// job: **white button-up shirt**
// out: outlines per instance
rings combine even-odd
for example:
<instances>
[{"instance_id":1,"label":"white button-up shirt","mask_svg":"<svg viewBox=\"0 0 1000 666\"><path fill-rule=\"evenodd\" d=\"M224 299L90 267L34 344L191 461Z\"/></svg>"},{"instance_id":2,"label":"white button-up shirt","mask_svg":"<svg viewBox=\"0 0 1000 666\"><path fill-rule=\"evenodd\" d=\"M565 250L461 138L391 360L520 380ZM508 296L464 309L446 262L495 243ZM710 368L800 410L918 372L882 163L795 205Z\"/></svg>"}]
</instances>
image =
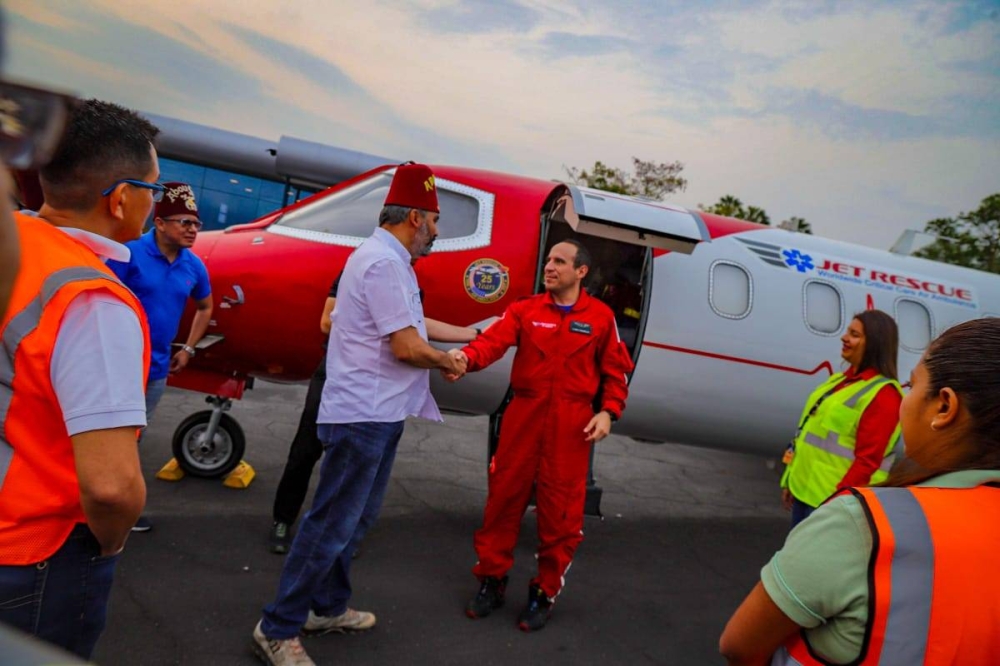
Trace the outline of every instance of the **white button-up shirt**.
<instances>
[{"instance_id":1,"label":"white button-up shirt","mask_svg":"<svg viewBox=\"0 0 1000 666\"><path fill-rule=\"evenodd\" d=\"M438 421L443 420L429 389L429 371L411 366L396 359L391 350L389 334L413 326L426 341L427 334L416 276L410 264L410 254L392 234L378 227L373 234L348 259L341 279L334 311L327 355L327 378L323 391L318 420L322 424L338 424L364 422L396 422L412 415Z\"/></svg>"}]
</instances>

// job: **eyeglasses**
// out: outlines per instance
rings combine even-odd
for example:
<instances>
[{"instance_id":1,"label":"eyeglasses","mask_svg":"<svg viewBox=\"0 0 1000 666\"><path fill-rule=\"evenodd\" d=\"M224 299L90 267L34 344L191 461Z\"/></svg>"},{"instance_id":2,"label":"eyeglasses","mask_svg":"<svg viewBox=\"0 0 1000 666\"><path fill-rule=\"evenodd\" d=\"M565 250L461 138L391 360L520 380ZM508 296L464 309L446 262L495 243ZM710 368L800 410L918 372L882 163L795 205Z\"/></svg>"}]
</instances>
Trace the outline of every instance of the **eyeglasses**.
<instances>
[{"instance_id":1,"label":"eyeglasses","mask_svg":"<svg viewBox=\"0 0 1000 666\"><path fill-rule=\"evenodd\" d=\"M166 221L179 223L184 229L191 228L197 231L201 230L203 226L203 222L197 219L187 219L165 218L160 218Z\"/></svg>"},{"instance_id":2,"label":"eyeglasses","mask_svg":"<svg viewBox=\"0 0 1000 666\"><path fill-rule=\"evenodd\" d=\"M153 201L157 203L162 201L166 189L164 186L154 183L149 183L141 180L125 178L126 179L120 179L102 192L102 196L107 196L119 185L124 183L137 187L151 190Z\"/></svg>"},{"instance_id":3,"label":"eyeglasses","mask_svg":"<svg viewBox=\"0 0 1000 666\"><path fill-rule=\"evenodd\" d=\"M13 169L34 169L46 164L55 151L62 137L69 114L75 101L73 97L59 93L0 80L0 160Z\"/></svg>"}]
</instances>

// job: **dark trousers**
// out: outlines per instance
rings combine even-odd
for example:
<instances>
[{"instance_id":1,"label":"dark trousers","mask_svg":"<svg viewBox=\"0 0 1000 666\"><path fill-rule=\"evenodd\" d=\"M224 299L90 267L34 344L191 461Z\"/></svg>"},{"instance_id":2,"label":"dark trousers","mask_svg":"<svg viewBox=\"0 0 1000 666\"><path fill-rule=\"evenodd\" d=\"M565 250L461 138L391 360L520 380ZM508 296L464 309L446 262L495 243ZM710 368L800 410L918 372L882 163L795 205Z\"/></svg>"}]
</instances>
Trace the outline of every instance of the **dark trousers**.
<instances>
[{"instance_id":1,"label":"dark trousers","mask_svg":"<svg viewBox=\"0 0 1000 666\"><path fill-rule=\"evenodd\" d=\"M322 455L323 446L317 435L317 419L326 376L325 357L312 375L297 431L291 445L283 474L278 486L273 507L273 520L291 525L296 521L306 496L313 468Z\"/></svg>"},{"instance_id":2,"label":"dark trousers","mask_svg":"<svg viewBox=\"0 0 1000 666\"><path fill-rule=\"evenodd\" d=\"M264 609L262 631L269 639L288 639L298 635L311 609L319 616L336 616L345 612L352 592L350 577L351 554L356 551L365 534L377 519L386 491L398 443L403 431L404 421L386 423L368 422L320 426L319 432L326 449L312 506L305 516L285 561L276 600Z\"/></svg>"},{"instance_id":3,"label":"dark trousers","mask_svg":"<svg viewBox=\"0 0 1000 666\"><path fill-rule=\"evenodd\" d=\"M101 556L99 543L85 524L78 524L57 552L46 560L32 565L0 566L0 621L67 650L86 660L90 658L99 637L105 627L108 603L115 567L120 555Z\"/></svg>"},{"instance_id":4,"label":"dark trousers","mask_svg":"<svg viewBox=\"0 0 1000 666\"><path fill-rule=\"evenodd\" d=\"M792 516L792 529L814 512L815 508L793 497Z\"/></svg>"}]
</instances>

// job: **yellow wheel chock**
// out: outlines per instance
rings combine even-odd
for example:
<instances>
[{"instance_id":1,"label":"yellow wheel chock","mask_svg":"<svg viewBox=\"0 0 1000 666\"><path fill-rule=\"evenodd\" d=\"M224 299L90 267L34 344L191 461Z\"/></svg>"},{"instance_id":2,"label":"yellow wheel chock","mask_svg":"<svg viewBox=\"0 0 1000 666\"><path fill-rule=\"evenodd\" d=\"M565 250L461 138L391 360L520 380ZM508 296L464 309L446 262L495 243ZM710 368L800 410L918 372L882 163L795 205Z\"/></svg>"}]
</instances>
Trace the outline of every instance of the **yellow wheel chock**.
<instances>
[{"instance_id":1,"label":"yellow wheel chock","mask_svg":"<svg viewBox=\"0 0 1000 666\"><path fill-rule=\"evenodd\" d=\"M223 483L227 487L239 489L244 489L248 487L255 476L255 472L251 465L242 459L239 464L227 475Z\"/></svg>"}]
</instances>

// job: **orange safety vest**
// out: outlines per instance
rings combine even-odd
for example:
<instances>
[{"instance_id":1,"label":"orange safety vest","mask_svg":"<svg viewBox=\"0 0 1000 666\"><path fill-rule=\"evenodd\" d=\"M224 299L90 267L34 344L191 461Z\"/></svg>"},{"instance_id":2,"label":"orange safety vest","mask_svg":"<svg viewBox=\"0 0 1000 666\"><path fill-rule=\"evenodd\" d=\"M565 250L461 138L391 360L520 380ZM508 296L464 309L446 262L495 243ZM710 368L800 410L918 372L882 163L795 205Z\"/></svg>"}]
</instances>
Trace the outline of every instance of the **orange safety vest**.
<instances>
[{"instance_id":1,"label":"orange safety vest","mask_svg":"<svg viewBox=\"0 0 1000 666\"><path fill-rule=\"evenodd\" d=\"M1000 486L985 485L963 489L924 487L847 489L860 500L871 529L873 541L869 572L868 619L860 657L851 664L889 666L987 665L1000 663ZM802 631L776 653L771 665L825 665L830 663L816 656Z\"/></svg>"},{"instance_id":2,"label":"orange safety vest","mask_svg":"<svg viewBox=\"0 0 1000 666\"><path fill-rule=\"evenodd\" d=\"M25 565L44 561L60 548L76 524L86 522L81 503L72 444L51 379L51 361L61 322L70 303L83 292L108 291L132 308L139 319L144 333L144 373L148 371L149 358L148 323L138 299L121 283L90 248L40 219L15 213L21 251L21 265L7 312L0 321L0 565Z\"/></svg>"}]
</instances>

